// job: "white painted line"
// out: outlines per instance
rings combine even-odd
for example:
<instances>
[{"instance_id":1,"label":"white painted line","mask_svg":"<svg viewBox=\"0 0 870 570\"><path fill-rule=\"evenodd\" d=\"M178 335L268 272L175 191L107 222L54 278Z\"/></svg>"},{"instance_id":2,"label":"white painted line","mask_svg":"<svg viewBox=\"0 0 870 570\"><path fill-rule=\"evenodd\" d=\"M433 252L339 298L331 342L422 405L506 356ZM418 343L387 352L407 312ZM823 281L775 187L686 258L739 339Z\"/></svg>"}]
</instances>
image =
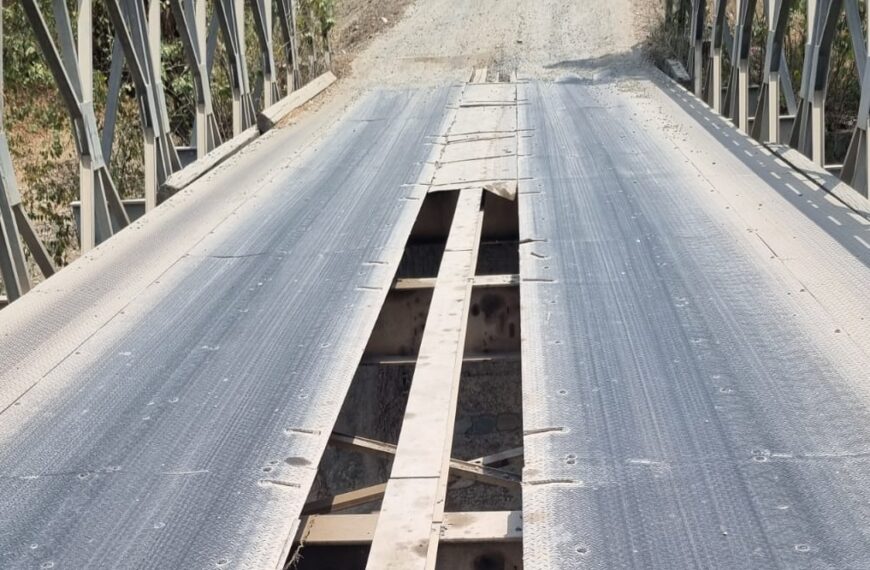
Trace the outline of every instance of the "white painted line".
<instances>
[{"instance_id":1,"label":"white painted line","mask_svg":"<svg viewBox=\"0 0 870 570\"><path fill-rule=\"evenodd\" d=\"M820 207L811 200L807 200L808 203L813 207L817 209Z\"/></svg>"},{"instance_id":2,"label":"white painted line","mask_svg":"<svg viewBox=\"0 0 870 570\"><path fill-rule=\"evenodd\" d=\"M837 225L840 226L844 225L838 220L832 216L827 216L827 218Z\"/></svg>"},{"instance_id":3,"label":"white painted line","mask_svg":"<svg viewBox=\"0 0 870 570\"><path fill-rule=\"evenodd\" d=\"M781 180L781 176L780 176L775 172L771 171L770 173L775 179L780 180Z\"/></svg>"},{"instance_id":4,"label":"white painted line","mask_svg":"<svg viewBox=\"0 0 870 570\"><path fill-rule=\"evenodd\" d=\"M870 243L869 243L859 236L855 235L855 239L861 243L865 248L870 249Z\"/></svg>"},{"instance_id":5,"label":"white painted line","mask_svg":"<svg viewBox=\"0 0 870 570\"><path fill-rule=\"evenodd\" d=\"M801 197L802 193L789 183L786 182L785 185L787 188L797 195Z\"/></svg>"},{"instance_id":6,"label":"white painted line","mask_svg":"<svg viewBox=\"0 0 870 570\"><path fill-rule=\"evenodd\" d=\"M751 151L744 149L744 153L748 156L752 157L753 155L753 153Z\"/></svg>"}]
</instances>

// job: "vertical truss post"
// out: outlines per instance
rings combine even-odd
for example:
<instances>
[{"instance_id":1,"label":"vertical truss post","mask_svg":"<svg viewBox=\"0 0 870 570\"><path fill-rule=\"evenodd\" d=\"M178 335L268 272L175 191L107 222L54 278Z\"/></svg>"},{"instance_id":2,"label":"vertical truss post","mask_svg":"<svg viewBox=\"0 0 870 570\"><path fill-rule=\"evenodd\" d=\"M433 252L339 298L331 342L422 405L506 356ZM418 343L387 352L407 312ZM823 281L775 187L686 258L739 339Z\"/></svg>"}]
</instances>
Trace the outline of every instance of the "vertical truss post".
<instances>
[{"instance_id":1,"label":"vertical truss post","mask_svg":"<svg viewBox=\"0 0 870 570\"><path fill-rule=\"evenodd\" d=\"M30 289L30 283L22 241L19 237L19 230L13 209L17 202L20 206L20 197L17 191L11 166L5 132L0 131L0 276L5 286L7 298L12 302Z\"/></svg>"},{"instance_id":2,"label":"vertical truss post","mask_svg":"<svg viewBox=\"0 0 870 570\"><path fill-rule=\"evenodd\" d=\"M79 0L77 17L78 43L77 47L82 100L92 104L93 92L92 18L92 0ZM94 247L98 243L96 235L96 202L93 166L93 161L84 157L80 162L80 182L81 250L84 252Z\"/></svg>"},{"instance_id":3,"label":"vertical truss post","mask_svg":"<svg viewBox=\"0 0 870 570\"><path fill-rule=\"evenodd\" d=\"M233 19L236 30L238 40L237 47L239 60L244 66L246 62L245 38L244 17L244 0L231 0L233 7ZM232 106L233 116L233 134L237 135L244 129L242 126L242 94L241 90L233 90L233 102ZM245 77L246 82L248 77Z\"/></svg>"},{"instance_id":4,"label":"vertical truss post","mask_svg":"<svg viewBox=\"0 0 870 570\"><path fill-rule=\"evenodd\" d=\"M783 47L784 37L794 0L766 0L768 3L768 34L765 53L765 65L762 85L751 136L761 141L779 143L780 135L780 82L783 81L783 89L787 94L791 83L786 84L783 80L783 75L788 76L788 69L784 66Z\"/></svg>"},{"instance_id":5,"label":"vertical truss post","mask_svg":"<svg viewBox=\"0 0 870 570\"><path fill-rule=\"evenodd\" d=\"M870 34L868 34L867 45L863 62L856 60L857 65L864 70L861 81L860 98L856 124L849 145L841 173L842 180L866 197L870 196L870 146L868 139L870 131L870 56ZM867 23L870 27L870 4L866 8Z\"/></svg>"},{"instance_id":6,"label":"vertical truss post","mask_svg":"<svg viewBox=\"0 0 870 570\"><path fill-rule=\"evenodd\" d=\"M273 49L273 0L262 0L264 8L264 14L266 38L266 42L270 75L267 82L264 72L264 96L265 98L264 108L278 101L280 98L275 70L275 59ZM264 62L266 55L264 54Z\"/></svg>"},{"instance_id":7,"label":"vertical truss post","mask_svg":"<svg viewBox=\"0 0 870 570\"><path fill-rule=\"evenodd\" d=\"M690 55L694 92L699 98L703 98L703 38L706 22L706 0L692 0L691 47Z\"/></svg>"},{"instance_id":8,"label":"vertical truss post","mask_svg":"<svg viewBox=\"0 0 870 570\"><path fill-rule=\"evenodd\" d=\"M316 20L314 12L313 4L309 2L308 5L308 40L310 47L308 58L308 67L306 81L310 82L315 77L316 51L316 43L315 24Z\"/></svg>"},{"instance_id":9,"label":"vertical truss post","mask_svg":"<svg viewBox=\"0 0 870 570\"><path fill-rule=\"evenodd\" d=\"M120 42L115 35L112 49L109 80L107 94L108 92L102 137L102 150L104 158L107 163L111 163L111 156L114 133L121 93L121 85L124 61L124 57Z\"/></svg>"},{"instance_id":10,"label":"vertical truss post","mask_svg":"<svg viewBox=\"0 0 870 570\"><path fill-rule=\"evenodd\" d=\"M722 57L724 30L727 26L725 11L727 4L726 0L715 0L711 41L710 63L708 67L707 91L706 96L707 103L718 113L722 113Z\"/></svg>"},{"instance_id":11,"label":"vertical truss post","mask_svg":"<svg viewBox=\"0 0 870 570\"><path fill-rule=\"evenodd\" d=\"M29 290L30 284L23 247L19 236L18 225L13 212L13 204L21 202L16 186L7 144L4 123L5 104L3 58L3 37L2 18L0 18L0 274L6 289L8 300L13 301ZM2 1L0 1L0 13L2 13Z\"/></svg>"},{"instance_id":12,"label":"vertical truss post","mask_svg":"<svg viewBox=\"0 0 870 570\"><path fill-rule=\"evenodd\" d=\"M749 96L749 59L751 42L752 24L754 19L756 4L756 0L737 0L737 16L732 53L732 69L728 87L727 113L742 132L749 133Z\"/></svg>"},{"instance_id":13,"label":"vertical truss post","mask_svg":"<svg viewBox=\"0 0 870 570\"><path fill-rule=\"evenodd\" d=\"M277 88L275 73L275 62L272 44L272 0L250 0L251 4L255 29L260 49L261 59L261 67L263 78L263 107L266 108L277 102L280 97Z\"/></svg>"},{"instance_id":14,"label":"vertical truss post","mask_svg":"<svg viewBox=\"0 0 870 570\"><path fill-rule=\"evenodd\" d=\"M82 250L87 251L130 223L110 176L102 152L102 147L92 101L92 29L91 0L78 0L78 44L75 44L71 20L64 0L53 0L53 7L60 50L48 28L37 0L21 0L22 6L35 34L42 53L58 87L63 101L72 122L74 138L81 165L81 230Z\"/></svg>"},{"instance_id":15,"label":"vertical truss post","mask_svg":"<svg viewBox=\"0 0 870 570\"><path fill-rule=\"evenodd\" d=\"M825 150L825 129L824 112L828 75L831 55L837 24L843 5L842 0L820 0L817 5L816 0L808 0L808 23L810 40L808 42L805 55L801 91L801 99L796 117L790 144L809 157L820 166L824 166Z\"/></svg>"},{"instance_id":16,"label":"vertical truss post","mask_svg":"<svg viewBox=\"0 0 870 570\"><path fill-rule=\"evenodd\" d=\"M229 62L233 93L233 134L237 135L254 125L256 120L252 95L250 91L244 45L244 29L243 25L244 17L244 0L215 0L215 5L218 22L224 37L225 47Z\"/></svg>"},{"instance_id":17,"label":"vertical truss post","mask_svg":"<svg viewBox=\"0 0 870 570\"><path fill-rule=\"evenodd\" d=\"M31 286L23 244L26 244L44 276L49 277L55 270L53 263L23 209L16 181L4 125L5 113L5 103L3 57L3 33L2 18L0 18L0 276L5 286L8 301L14 301L29 290ZM2 12L2 0L0 0L0 12Z\"/></svg>"},{"instance_id":18,"label":"vertical truss post","mask_svg":"<svg viewBox=\"0 0 870 570\"><path fill-rule=\"evenodd\" d=\"M766 61L766 70L763 88L767 88L767 104L760 98L758 104L758 109L767 113L766 121L760 116L756 123L765 131L761 134L764 141L777 143L779 139L780 121L779 104L780 100L779 83L780 68L769 69ZM775 35L776 15L782 0L768 0L768 37ZM773 42L769 42L768 51L772 51L767 61L780 61L781 49L776 49L776 54L770 49Z\"/></svg>"},{"instance_id":19,"label":"vertical truss post","mask_svg":"<svg viewBox=\"0 0 870 570\"><path fill-rule=\"evenodd\" d=\"M278 6L279 20L283 41L286 65L287 81L287 92L290 93L301 86L299 66L298 65L298 53L296 19L296 9L295 0L276 0Z\"/></svg>"},{"instance_id":20,"label":"vertical truss post","mask_svg":"<svg viewBox=\"0 0 870 570\"><path fill-rule=\"evenodd\" d=\"M195 77L198 77L200 82L205 84L205 89L200 85L198 89L198 96L196 112L196 140L197 158L201 158L221 143L217 132L217 140L209 141L207 123L209 119L208 115L211 114L211 120L215 121L211 108L209 77L206 67L205 57L207 46L207 23L206 16L207 0L193 0L195 4L195 11L193 25L195 36L190 49L193 53L187 56L193 55L193 61L196 65ZM207 101L205 95L204 90L209 90ZM191 5L189 0L186 5ZM179 2L173 2L174 6ZM199 92L203 92L201 98Z\"/></svg>"},{"instance_id":21,"label":"vertical truss post","mask_svg":"<svg viewBox=\"0 0 870 570\"><path fill-rule=\"evenodd\" d=\"M170 175L182 167L172 139L162 84L160 58L160 0L151 0L148 6L148 14L142 0L107 0L106 5L136 90L145 144L145 189L146 211L157 205L157 190Z\"/></svg>"},{"instance_id":22,"label":"vertical truss post","mask_svg":"<svg viewBox=\"0 0 870 570\"><path fill-rule=\"evenodd\" d=\"M157 139L155 129L146 129L144 137L144 183L145 205L146 212L157 206L157 188L158 184L157 175ZM160 38L161 34L160 11L160 0L150 0L148 5L147 24L147 48L150 53L151 62L156 70L160 70Z\"/></svg>"},{"instance_id":23,"label":"vertical truss post","mask_svg":"<svg viewBox=\"0 0 870 570\"><path fill-rule=\"evenodd\" d=\"M5 130L5 103L3 57L3 35L2 18L0 18L0 277L5 285L7 300L14 301L30 289L31 283L23 244L26 244L39 268L45 277L51 276L55 270L52 261L24 211L17 185ZM0 11L2 11L2 0L0 0Z\"/></svg>"},{"instance_id":24,"label":"vertical truss post","mask_svg":"<svg viewBox=\"0 0 870 570\"><path fill-rule=\"evenodd\" d=\"M221 144L221 137L214 114L211 96L207 55L206 0L170 0L170 7L182 44L187 62L193 76L196 99L196 112L194 133L197 158L200 158Z\"/></svg>"},{"instance_id":25,"label":"vertical truss post","mask_svg":"<svg viewBox=\"0 0 870 570\"><path fill-rule=\"evenodd\" d=\"M810 76L813 80L812 90L811 123L811 157L819 166L824 166L824 137L825 133L824 114L824 94L814 86L817 82L816 77L819 71L820 46L818 42L814 42L814 49L813 72ZM813 6L814 17L810 21L816 21L815 14L822 14L823 12L814 0L807 0L808 9ZM818 22L808 32L811 37L815 35ZM826 82L827 73L824 74Z\"/></svg>"}]
</instances>

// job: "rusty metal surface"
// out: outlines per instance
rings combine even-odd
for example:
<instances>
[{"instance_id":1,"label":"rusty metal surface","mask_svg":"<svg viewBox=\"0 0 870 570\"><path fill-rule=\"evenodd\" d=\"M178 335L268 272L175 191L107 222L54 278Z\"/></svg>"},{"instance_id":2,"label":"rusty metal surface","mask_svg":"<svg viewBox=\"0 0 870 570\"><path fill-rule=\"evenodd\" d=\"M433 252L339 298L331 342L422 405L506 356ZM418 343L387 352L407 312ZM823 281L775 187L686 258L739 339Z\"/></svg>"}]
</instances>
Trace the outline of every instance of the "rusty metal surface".
<instances>
[{"instance_id":1,"label":"rusty metal surface","mask_svg":"<svg viewBox=\"0 0 870 570\"><path fill-rule=\"evenodd\" d=\"M210 209L182 197L157 210L156 216L190 218L190 226L151 222L132 229L138 240L121 234L3 313L0 354L0 568L275 568L281 564L322 451L393 275L420 202L421 187L415 187L430 150L427 137L440 132L451 89L425 91L379 91L365 96L298 160L285 160L292 147L266 142L252 152L265 170L245 169L245 161L224 167L232 173L203 183L218 202L243 193L250 197L236 208ZM149 272L157 264L156 276L134 286L126 276ZM81 335L70 348L64 334ZM83 269L103 268L83 277Z\"/></svg>"},{"instance_id":2,"label":"rusty metal surface","mask_svg":"<svg viewBox=\"0 0 870 570\"><path fill-rule=\"evenodd\" d=\"M664 122L643 130L619 88L597 89L589 83L577 81L554 84L532 83L525 88L522 128L532 129L523 140L525 160L520 191L525 467L523 483L525 568L870 568L870 401L866 389L868 359L809 295L783 278L780 262L750 248L745 227L731 230L724 209L712 207L709 185L750 185L751 170L735 168L732 178L704 181L683 154L649 131L666 127ZM712 159L725 162L730 151L720 144Z\"/></svg>"}]
</instances>

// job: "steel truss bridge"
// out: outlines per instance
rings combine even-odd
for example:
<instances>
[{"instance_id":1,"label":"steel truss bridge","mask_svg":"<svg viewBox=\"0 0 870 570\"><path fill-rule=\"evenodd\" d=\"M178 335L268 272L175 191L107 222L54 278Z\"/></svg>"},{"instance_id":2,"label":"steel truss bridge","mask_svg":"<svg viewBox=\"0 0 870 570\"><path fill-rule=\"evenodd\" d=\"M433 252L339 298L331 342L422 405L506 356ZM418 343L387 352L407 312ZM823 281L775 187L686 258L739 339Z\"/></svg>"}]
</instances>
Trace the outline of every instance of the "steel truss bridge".
<instances>
[{"instance_id":1,"label":"steel truss bridge","mask_svg":"<svg viewBox=\"0 0 870 570\"><path fill-rule=\"evenodd\" d=\"M3 281L12 301L0 314L0 567L5 568L861 568L870 566L870 299L870 204L866 197L868 89L862 89L861 109L845 165L823 161L824 97L834 24L845 9L859 63L868 53L856 2L808 2L810 36L800 90L794 90L781 56L792 2L771 1L763 86L749 85L749 39L756 3L738 1L734 29L728 27L726 2L681 4L671 14L688 22L687 89L645 64L629 61L592 76L581 71L547 82L504 67L470 69L466 81L425 86L379 87L342 95L341 84L289 127L273 127L336 80L329 72L299 81L293 2L221 0L169 2L197 84L196 160L184 166L170 136L160 83L158 3L107 0L116 36L112 100L123 65L135 80L146 144L145 215L131 222L132 204L119 200L105 166L111 147L111 118L99 131L90 99L90 0L78 0L76 41L65 1L56 1L51 32L36 0L21 0L71 117L81 163L81 259L30 289L25 247L47 278L53 271L20 204L5 138L0 146ZM233 64L234 133L218 133L211 109L209 51L219 32ZM261 39L263 85L251 90L241 40L248 11ZM275 19L285 38L289 92L278 92L271 36Z\"/></svg>"}]
</instances>

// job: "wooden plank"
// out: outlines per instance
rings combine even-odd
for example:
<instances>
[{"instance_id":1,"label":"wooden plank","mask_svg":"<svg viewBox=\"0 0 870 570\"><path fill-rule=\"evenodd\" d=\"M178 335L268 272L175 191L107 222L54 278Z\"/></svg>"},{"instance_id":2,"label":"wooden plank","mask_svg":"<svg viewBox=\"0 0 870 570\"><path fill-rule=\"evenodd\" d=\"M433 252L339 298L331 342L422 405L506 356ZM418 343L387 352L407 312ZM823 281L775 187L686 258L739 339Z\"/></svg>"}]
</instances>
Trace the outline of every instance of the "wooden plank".
<instances>
[{"instance_id":1,"label":"wooden plank","mask_svg":"<svg viewBox=\"0 0 870 570\"><path fill-rule=\"evenodd\" d=\"M487 466L494 466L505 463L512 459L524 456L524 447L518 447L482 457L470 460L469 463Z\"/></svg>"},{"instance_id":2,"label":"wooden plank","mask_svg":"<svg viewBox=\"0 0 870 570\"><path fill-rule=\"evenodd\" d=\"M340 494L323 499L307 502L302 511L303 515L328 513L346 509L380 500L382 498L386 488L386 483L371 486Z\"/></svg>"},{"instance_id":3,"label":"wooden plank","mask_svg":"<svg viewBox=\"0 0 870 570\"><path fill-rule=\"evenodd\" d=\"M445 513L444 522L442 528L442 541L450 543L470 542L474 543L487 542L517 542L522 540L523 523L521 511L490 511L481 512Z\"/></svg>"},{"instance_id":4,"label":"wooden plank","mask_svg":"<svg viewBox=\"0 0 870 570\"><path fill-rule=\"evenodd\" d=\"M257 116L257 124L260 133L264 133L273 128L294 110L306 103L325 90L336 81L336 77L330 72L326 72L299 89L292 92L284 98L261 112Z\"/></svg>"},{"instance_id":5,"label":"wooden plank","mask_svg":"<svg viewBox=\"0 0 870 570\"><path fill-rule=\"evenodd\" d=\"M367 438L343 434L335 432L330 436L329 444L335 447L355 451L373 454L380 457L391 458L395 455L397 449L395 445Z\"/></svg>"},{"instance_id":6,"label":"wooden plank","mask_svg":"<svg viewBox=\"0 0 870 570\"><path fill-rule=\"evenodd\" d=\"M471 79L471 83L485 83L487 75L487 67L478 68L474 69Z\"/></svg>"},{"instance_id":7,"label":"wooden plank","mask_svg":"<svg viewBox=\"0 0 870 570\"><path fill-rule=\"evenodd\" d=\"M518 286L520 282L518 274L502 274L500 275L481 275L473 277L473 286L478 287L503 287ZM396 290L410 290L429 289L434 288L436 282L436 278L398 278L393 288Z\"/></svg>"},{"instance_id":8,"label":"wooden plank","mask_svg":"<svg viewBox=\"0 0 870 570\"><path fill-rule=\"evenodd\" d=\"M405 569L433 567L439 537L435 527L440 527L450 467L455 411L472 287L483 217L481 189L460 191L457 205L432 298L392 469L368 561L369 569Z\"/></svg>"},{"instance_id":9,"label":"wooden plank","mask_svg":"<svg viewBox=\"0 0 870 570\"><path fill-rule=\"evenodd\" d=\"M522 540L522 515L520 511L490 511L478 512L444 513L440 541L447 543L460 543L464 542L487 543L518 542ZM363 545L371 542L379 517L378 513L365 514L335 515L314 515L302 518L297 540L304 545Z\"/></svg>"},{"instance_id":10,"label":"wooden plank","mask_svg":"<svg viewBox=\"0 0 870 570\"><path fill-rule=\"evenodd\" d=\"M460 141L466 140L471 137L492 139L494 135L516 134L517 128L516 105L502 105L501 106L487 107L459 108L457 111L455 121L451 128L450 137L447 141L452 143L454 138Z\"/></svg>"},{"instance_id":11,"label":"wooden plank","mask_svg":"<svg viewBox=\"0 0 870 570\"><path fill-rule=\"evenodd\" d=\"M441 165L433 181L433 186L447 186L466 187L471 182L517 180L517 157L513 155L485 155L485 157L453 162ZM495 154L498 145L493 145Z\"/></svg>"}]
</instances>

